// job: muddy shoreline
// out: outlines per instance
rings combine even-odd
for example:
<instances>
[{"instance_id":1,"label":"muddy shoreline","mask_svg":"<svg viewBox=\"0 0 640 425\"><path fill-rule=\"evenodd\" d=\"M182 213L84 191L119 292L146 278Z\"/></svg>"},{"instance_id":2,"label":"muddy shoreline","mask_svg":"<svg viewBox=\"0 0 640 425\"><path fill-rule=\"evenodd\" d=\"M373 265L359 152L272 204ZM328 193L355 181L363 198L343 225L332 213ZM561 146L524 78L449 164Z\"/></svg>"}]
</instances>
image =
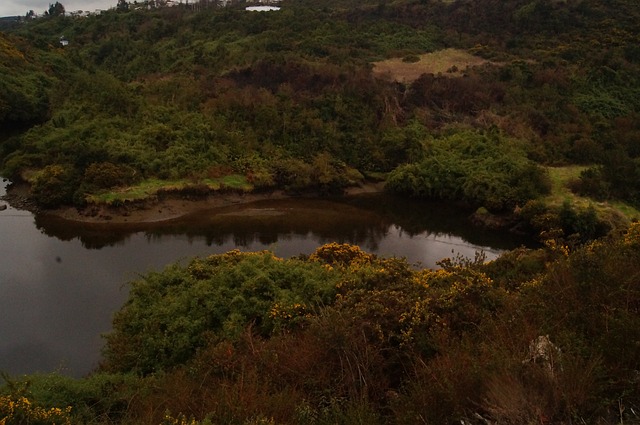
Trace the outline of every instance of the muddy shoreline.
<instances>
[{"instance_id":1,"label":"muddy shoreline","mask_svg":"<svg viewBox=\"0 0 640 425\"><path fill-rule=\"evenodd\" d=\"M40 209L29 197L29 185L25 183L14 183L7 187L7 193L2 199L15 209L27 210L35 214L49 215L69 221L81 223L110 224L152 224L175 220L195 212L225 207L234 205L247 204L263 200L295 199L302 196L288 194L281 190L261 193L245 193L233 192L219 193L196 198L189 198L178 196L170 196L156 197L140 201L131 202L120 206L92 205L83 208L69 207L64 207L53 209ZM345 189L344 196L349 196L366 193L378 193L384 191L384 182L375 182Z\"/></svg>"}]
</instances>

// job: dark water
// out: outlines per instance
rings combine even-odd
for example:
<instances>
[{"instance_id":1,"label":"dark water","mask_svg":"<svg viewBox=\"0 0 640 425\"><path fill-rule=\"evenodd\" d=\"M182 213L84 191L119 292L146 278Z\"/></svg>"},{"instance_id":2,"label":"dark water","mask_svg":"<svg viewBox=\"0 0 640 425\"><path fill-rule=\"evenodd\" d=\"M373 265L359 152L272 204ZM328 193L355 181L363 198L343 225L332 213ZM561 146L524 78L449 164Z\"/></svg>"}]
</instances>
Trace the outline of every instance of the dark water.
<instances>
[{"instance_id":1,"label":"dark water","mask_svg":"<svg viewBox=\"0 0 640 425\"><path fill-rule=\"evenodd\" d=\"M10 208L0 212L0 370L13 374L56 371L73 376L81 376L91 371L99 363L102 341L101 334L109 330L112 314L121 307L127 296L126 283L147 271L160 270L169 263L237 248L247 251L268 249L283 257L312 252L319 245L334 241L358 244L368 251L384 256L406 257L411 263L436 268L436 261L459 254L472 258L476 251L483 250L490 260L503 251L528 242L512 236L478 229L467 223L468 212L441 204L409 202L380 195L363 195L334 201L306 199L267 201L201 212L161 225L127 226L82 225ZM5 183L0 183L0 197L4 192Z\"/></svg>"}]
</instances>

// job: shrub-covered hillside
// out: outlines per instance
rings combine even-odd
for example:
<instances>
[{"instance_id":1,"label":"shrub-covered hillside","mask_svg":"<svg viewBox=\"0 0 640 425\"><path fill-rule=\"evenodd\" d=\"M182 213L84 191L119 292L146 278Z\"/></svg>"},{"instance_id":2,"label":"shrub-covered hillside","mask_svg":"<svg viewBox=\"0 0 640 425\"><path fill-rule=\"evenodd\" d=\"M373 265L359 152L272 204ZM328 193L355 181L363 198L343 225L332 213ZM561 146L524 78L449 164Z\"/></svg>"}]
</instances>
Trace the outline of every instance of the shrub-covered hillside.
<instances>
[{"instance_id":1,"label":"shrub-covered hillside","mask_svg":"<svg viewBox=\"0 0 640 425\"><path fill-rule=\"evenodd\" d=\"M22 23L0 34L0 162L3 175L31 183L31 195L40 206L120 204L169 192L202 197L219 190L281 190L331 194L370 178L385 179L388 189L412 197L436 198L481 207L475 217L488 223L505 211L510 226L545 239L544 249L516 249L495 260L444 259L439 270L416 268L397 258L378 258L350 245L326 244L311 255L282 260L269 252L216 254L147 274L130 283L130 298L114 318L99 369L81 380L55 374L5 378L0 390L0 424L551 424L616 424L640 422L640 288L640 226L613 215L605 222L602 213L611 201L640 206L640 11L631 0L476 0L314 1L282 2L279 12L251 13L236 5L224 8L180 6L147 10L121 8L86 18L53 16Z\"/></svg>"},{"instance_id":2,"label":"shrub-covered hillside","mask_svg":"<svg viewBox=\"0 0 640 425\"><path fill-rule=\"evenodd\" d=\"M112 200L110 193L159 179L174 187L198 186L205 191L216 190L215 179L235 174L251 189L284 188L291 191L337 192L370 176L395 171L390 187L417 196L453 198L494 210L509 209L547 192L542 165L584 164L590 166L573 186L578 193L602 201L621 199L637 205L638 193L639 82L638 15L634 2L581 0L456 1L338 2L326 0L318 2L283 2L280 12L251 13L238 6L193 9L186 6L144 10L113 10L87 18L53 16L23 23L0 37L0 122L2 130L0 158L4 175L31 181L35 200L45 207ZM426 66L418 79L404 79L396 64L388 73L375 72L385 60L403 58L402 65L419 67L430 60L425 54L438 51L470 53L475 60L463 62L441 54L437 67ZM463 159L481 154L468 146L489 138L501 155L486 162ZM63 48L59 42L61 36L70 42Z\"/></svg>"},{"instance_id":3,"label":"shrub-covered hillside","mask_svg":"<svg viewBox=\"0 0 640 425\"><path fill-rule=\"evenodd\" d=\"M243 253L236 251L193 260L185 265L173 265L131 283L130 298L114 319L114 329L107 337L103 366L91 376L77 380L56 375L10 378L0 390L0 412L10 423L233 424L413 424L417 423L586 424L635 423L640 400L637 377L640 336L640 296L637 279L640 256L640 228L634 224L626 234L604 239L572 251L562 244L550 242L542 250L515 250L492 262L444 259L441 270L415 269L399 258L377 258L351 245L325 244L308 257L281 259L269 252Z\"/></svg>"}]
</instances>

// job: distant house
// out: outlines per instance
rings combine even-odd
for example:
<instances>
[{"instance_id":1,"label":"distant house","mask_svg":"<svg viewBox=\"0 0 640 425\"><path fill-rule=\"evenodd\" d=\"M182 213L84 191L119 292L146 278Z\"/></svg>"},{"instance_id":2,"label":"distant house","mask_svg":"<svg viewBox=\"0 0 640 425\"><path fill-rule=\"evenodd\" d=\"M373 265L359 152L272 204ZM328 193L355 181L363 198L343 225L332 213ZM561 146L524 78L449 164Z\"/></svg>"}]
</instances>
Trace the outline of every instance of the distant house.
<instances>
[{"instance_id":1,"label":"distant house","mask_svg":"<svg viewBox=\"0 0 640 425\"><path fill-rule=\"evenodd\" d=\"M85 18L90 16L92 12L88 11L78 10L76 11L70 13L70 14L72 17L79 18Z\"/></svg>"},{"instance_id":2,"label":"distant house","mask_svg":"<svg viewBox=\"0 0 640 425\"><path fill-rule=\"evenodd\" d=\"M65 37L64 35L60 37L59 41L61 46L64 47L68 45L69 43L69 42Z\"/></svg>"},{"instance_id":3,"label":"distant house","mask_svg":"<svg viewBox=\"0 0 640 425\"><path fill-rule=\"evenodd\" d=\"M280 10L280 7L272 6L248 6L250 7L246 7L245 10L250 11L261 11L259 12L266 11L275 11Z\"/></svg>"}]
</instances>

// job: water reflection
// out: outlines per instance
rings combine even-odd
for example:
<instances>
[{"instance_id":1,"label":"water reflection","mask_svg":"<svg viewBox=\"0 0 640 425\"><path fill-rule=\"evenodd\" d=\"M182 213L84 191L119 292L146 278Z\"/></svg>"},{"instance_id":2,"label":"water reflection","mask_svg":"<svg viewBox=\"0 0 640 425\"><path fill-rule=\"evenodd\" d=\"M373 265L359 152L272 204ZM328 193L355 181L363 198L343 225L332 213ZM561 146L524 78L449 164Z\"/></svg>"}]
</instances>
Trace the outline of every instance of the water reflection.
<instances>
[{"instance_id":1,"label":"water reflection","mask_svg":"<svg viewBox=\"0 0 640 425\"><path fill-rule=\"evenodd\" d=\"M469 211L441 203L412 201L383 194L370 194L338 199L308 199L266 200L244 205L238 205L201 211L168 222L147 224L115 224L76 223L55 217L43 215L36 217L35 224L46 235L66 241L78 239L86 249L96 249L124 244L132 234L143 232L149 240L157 242L172 236L184 235L190 243L202 242L208 246L222 246L230 243L238 247L248 247L255 244L267 246L291 239L312 238L321 244L335 241L360 245L371 251L378 251L381 242L390 237L404 239L416 237L439 239L449 239L449 235L455 235L461 240L450 243L496 252L532 242L505 232L490 231L472 226L467 219Z\"/></svg>"}]
</instances>

